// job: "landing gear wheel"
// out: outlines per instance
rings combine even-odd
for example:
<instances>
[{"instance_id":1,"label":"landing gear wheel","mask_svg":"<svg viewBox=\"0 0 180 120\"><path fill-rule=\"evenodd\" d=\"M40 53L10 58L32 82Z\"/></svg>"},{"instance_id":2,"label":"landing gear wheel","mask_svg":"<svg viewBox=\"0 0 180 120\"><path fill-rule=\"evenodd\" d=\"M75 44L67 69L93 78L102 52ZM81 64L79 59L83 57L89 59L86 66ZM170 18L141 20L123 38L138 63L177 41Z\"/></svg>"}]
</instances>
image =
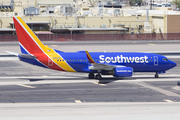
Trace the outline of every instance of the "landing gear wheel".
<instances>
[{"instance_id":1,"label":"landing gear wheel","mask_svg":"<svg viewBox=\"0 0 180 120\"><path fill-rule=\"evenodd\" d=\"M155 78L159 78L159 75L157 74L155 74Z\"/></svg>"},{"instance_id":2,"label":"landing gear wheel","mask_svg":"<svg viewBox=\"0 0 180 120\"><path fill-rule=\"evenodd\" d=\"M96 77L96 79L101 80L102 78L100 74L97 74Z\"/></svg>"},{"instance_id":3,"label":"landing gear wheel","mask_svg":"<svg viewBox=\"0 0 180 120\"><path fill-rule=\"evenodd\" d=\"M88 77L90 78L88 79L94 79L94 73L89 73Z\"/></svg>"}]
</instances>

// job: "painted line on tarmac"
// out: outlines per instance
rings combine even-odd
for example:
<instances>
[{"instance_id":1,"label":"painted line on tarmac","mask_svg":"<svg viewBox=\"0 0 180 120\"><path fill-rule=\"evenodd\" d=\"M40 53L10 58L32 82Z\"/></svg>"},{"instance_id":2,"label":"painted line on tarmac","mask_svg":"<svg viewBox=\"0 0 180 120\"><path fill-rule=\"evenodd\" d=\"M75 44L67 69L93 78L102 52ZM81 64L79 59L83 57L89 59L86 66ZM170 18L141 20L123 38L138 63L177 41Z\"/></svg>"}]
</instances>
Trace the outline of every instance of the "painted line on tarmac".
<instances>
[{"instance_id":1,"label":"painted line on tarmac","mask_svg":"<svg viewBox=\"0 0 180 120\"><path fill-rule=\"evenodd\" d=\"M19 60L19 58L17 57L0 57L0 61L13 60Z\"/></svg>"},{"instance_id":2,"label":"painted line on tarmac","mask_svg":"<svg viewBox=\"0 0 180 120\"><path fill-rule=\"evenodd\" d=\"M173 89L179 91L180 90L180 86L177 86L173 87Z\"/></svg>"},{"instance_id":3,"label":"painted line on tarmac","mask_svg":"<svg viewBox=\"0 0 180 120\"><path fill-rule=\"evenodd\" d=\"M150 45L156 45L154 44L147 44Z\"/></svg>"},{"instance_id":4,"label":"painted line on tarmac","mask_svg":"<svg viewBox=\"0 0 180 120\"><path fill-rule=\"evenodd\" d=\"M52 45L50 46L57 47L57 45L56 45Z\"/></svg>"},{"instance_id":5,"label":"painted line on tarmac","mask_svg":"<svg viewBox=\"0 0 180 120\"><path fill-rule=\"evenodd\" d=\"M30 88L37 88L29 85L20 84L16 84L19 86Z\"/></svg>"},{"instance_id":6,"label":"painted line on tarmac","mask_svg":"<svg viewBox=\"0 0 180 120\"><path fill-rule=\"evenodd\" d=\"M163 100L166 102L173 102L173 101L166 99Z\"/></svg>"},{"instance_id":7,"label":"painted line on tarmac","mask_svg":"<svg viewBox=\"0 0 180 120\"><path fill-rule=\"evenodd\" d=\"M167 58L180 58L180 56L177 56L165 55Z\"/></svg>"},{"instance_id":8,"label":"painted line on tarmac","mask_svg":"<svg viewBox=\"0 0 180 120\"><path fill-rule=\"evenodd\" d=\"M136 83L134 84L141 85L142 86L156 91L168 96L179 97L180 97L180 95L170 91L162 89L163 88L157 88L159 87L152 86L146 83L142 82L141 83L139 82L140 83Z\"/></svg>"},{"instance_id":9,"label":"painted line on tarmac","mask_svg":"<svg viewBox=\"0 0 180 120\"><path fill-rule=\"evenodd\" d=\"M76 104L77 103L83 103L79 100L74 100Z\"/></svg>"},{"instance_id":10,"label":"painted line on tarmac","mask_svg":"<svg viewBox=\"0 0 180 120\"><path fill-rule=\"evenodd\" d=\"M90 82L97 85L106 86L108 86L106 84L102 84L97 82Z\"/></svg>"}]
</instances>

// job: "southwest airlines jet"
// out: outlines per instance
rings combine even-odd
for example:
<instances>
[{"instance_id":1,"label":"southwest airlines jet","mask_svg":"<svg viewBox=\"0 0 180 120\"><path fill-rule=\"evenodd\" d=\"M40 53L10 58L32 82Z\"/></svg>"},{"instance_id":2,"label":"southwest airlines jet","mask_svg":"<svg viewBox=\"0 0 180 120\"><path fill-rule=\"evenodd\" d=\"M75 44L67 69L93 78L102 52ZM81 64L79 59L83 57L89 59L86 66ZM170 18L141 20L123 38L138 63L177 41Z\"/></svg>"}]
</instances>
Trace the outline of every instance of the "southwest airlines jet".
<instances>
[{"instance_id":1,"label":"southwest airlines jet","mask_svg":"<svg viewBox=\"0 0 180 120\"><path fill-rule=\"evenodd\" d=\"M155 74L155 78L159 78L158 74L163 73L168 70L176 66L176 63L167 59L166 57L161 55L149 53L129 52L90 52L86 51L70 52L65 52L50 48L42 43L38 38L33 32L21 18L22 17L13 17L14 22L19 43L21 51L21 53L20 54L16 54L19 58L22 61L35 65L46 68L67 72L78 72L89 73L89 79L93 79L95 78L99 80L102 78L101 75L112 75L115 77L131 77L134 71L135 72L154 72Z\"/></svg>"}]
</instances>

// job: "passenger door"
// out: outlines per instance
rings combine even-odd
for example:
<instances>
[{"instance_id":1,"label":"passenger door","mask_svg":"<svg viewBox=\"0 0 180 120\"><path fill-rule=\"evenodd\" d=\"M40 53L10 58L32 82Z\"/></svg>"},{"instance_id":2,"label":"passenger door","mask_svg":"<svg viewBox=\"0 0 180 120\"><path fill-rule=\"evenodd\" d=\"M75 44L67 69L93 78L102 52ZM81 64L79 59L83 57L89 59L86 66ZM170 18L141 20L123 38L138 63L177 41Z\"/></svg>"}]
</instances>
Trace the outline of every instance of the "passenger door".
<instances>
[{"instance_id":1,"label":"passenger door","mask_svg":"<svg viewBox=\"0 0 180 120\"><path fill-rule=\"evenodd\" d=\"M158 56L154 56L154 65L157 66L158 64Z\"/></svg>"}]
</instances>

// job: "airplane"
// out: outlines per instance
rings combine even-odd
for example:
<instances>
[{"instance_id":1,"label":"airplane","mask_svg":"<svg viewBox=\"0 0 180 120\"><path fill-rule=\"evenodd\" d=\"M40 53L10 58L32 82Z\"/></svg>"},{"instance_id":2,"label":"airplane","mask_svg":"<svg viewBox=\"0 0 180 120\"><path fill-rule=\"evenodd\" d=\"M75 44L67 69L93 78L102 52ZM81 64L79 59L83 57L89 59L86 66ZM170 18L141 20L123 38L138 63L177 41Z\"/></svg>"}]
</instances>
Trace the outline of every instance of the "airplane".
<instances>
[{"instance_id":1,"label":"airplane","mask_svg":"<svg viewBox=\"0 0 180 120\"><path fill-rule=\"evenodd\" d=\"M91 79L96 79L101 80L103 75L111 75L115 77L131 77L134 72L155 72L155 78L158 78L160 73L164 73L168 70L176 66L176 63L172 61L167 59L167 57L157 54L152 53L134 52L91 52L85 51L69 52L65 52L50 48L46 45L44 45L34 33L22 19L21 17L13 17L14 24L15 26L18 39L21 51L20 54L9 52L9 53L17 55L21 61L42 67L61 71L68 72L76 72L89 73L88 78Z\"/></svg>"}]
</instances>

